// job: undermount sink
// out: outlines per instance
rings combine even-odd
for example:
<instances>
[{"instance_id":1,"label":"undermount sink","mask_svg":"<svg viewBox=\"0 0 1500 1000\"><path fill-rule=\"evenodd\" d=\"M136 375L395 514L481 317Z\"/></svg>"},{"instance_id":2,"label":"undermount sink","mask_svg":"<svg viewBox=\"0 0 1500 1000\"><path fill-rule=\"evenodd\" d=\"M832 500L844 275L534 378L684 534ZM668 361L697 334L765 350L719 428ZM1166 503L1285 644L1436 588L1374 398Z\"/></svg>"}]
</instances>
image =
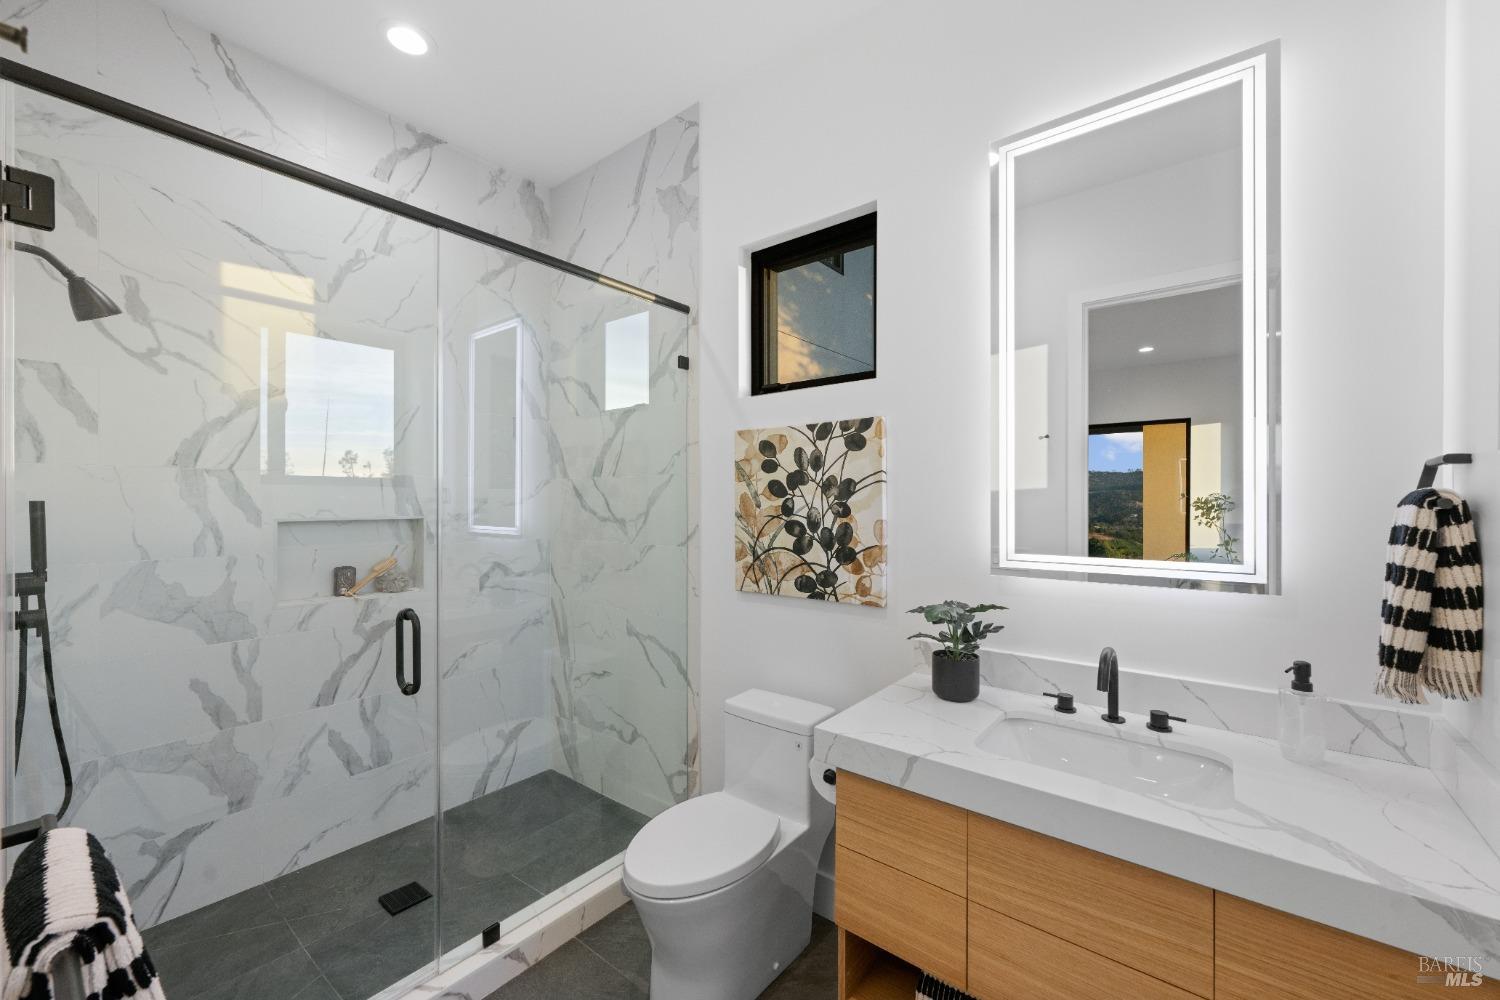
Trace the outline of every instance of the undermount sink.
<instances>
[{"instance_id":1,"label":"undermount sink","mask_svg":"<svg viewBox=\"0 0 1500 1000\"><path fill-rule=\"evenodd\" d=\"M1234 803L1232 767L1222 761L1194 751L1163 746L1154 741L1142 741L1117 734L1059 725L1044 720L1010 715L993 725L978 738L977 747L986 752L1083 777L1142 795L1208 807L1228 807Z\"/></svg>"}]
</instances>

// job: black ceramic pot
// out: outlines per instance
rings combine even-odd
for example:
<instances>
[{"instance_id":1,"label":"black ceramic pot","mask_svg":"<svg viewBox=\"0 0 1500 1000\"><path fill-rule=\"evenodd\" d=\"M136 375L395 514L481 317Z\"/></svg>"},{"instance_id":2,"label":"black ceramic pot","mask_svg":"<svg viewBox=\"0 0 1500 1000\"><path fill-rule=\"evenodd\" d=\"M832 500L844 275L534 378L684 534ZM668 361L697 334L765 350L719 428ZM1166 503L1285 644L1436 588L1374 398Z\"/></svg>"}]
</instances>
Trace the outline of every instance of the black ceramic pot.
<instances>
[{"instance_id":1,"label":"black ceramic pot","mask_svg":"<svg viewBox=\"0 0 1500 1000\"><path fill-rule=\"evenodd\" d=\"M970 702L977 698L980 687L979 657L960 658L948 655L944 649L933 650L931 666L933 692L941 699L953 702Z\"/></svg>"}]
</instances>

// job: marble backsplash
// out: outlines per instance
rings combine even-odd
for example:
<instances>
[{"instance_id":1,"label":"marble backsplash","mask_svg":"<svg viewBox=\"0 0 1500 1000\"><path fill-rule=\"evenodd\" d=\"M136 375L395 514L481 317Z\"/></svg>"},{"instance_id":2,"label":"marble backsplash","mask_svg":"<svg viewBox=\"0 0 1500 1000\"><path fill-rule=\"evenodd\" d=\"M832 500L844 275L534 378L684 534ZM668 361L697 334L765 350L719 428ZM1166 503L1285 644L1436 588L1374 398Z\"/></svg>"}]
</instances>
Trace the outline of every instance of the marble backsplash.
<instances>
[{"instance_id":1,"label":"marble backsplash","mask_svg":"<svg viewBox=\"0 0 1500 1000\"><path fill-rule=\"evenodd\" d=\"M1273 688L1255 688L1169 676L1136 669L1123 662L1120 668L1120 703L1124 711L1144 714L1152 709L1164 709L1195 724L1271 739L1277 738L1277 691ZM1325 716L1330 750L1428 768L1432 761L1432 733L1441 716L1435 711L1330 699ZM1096 690L1097 665L987 648L981 650L981 673L984 684L1031 693L1071 692L1079 705L1103 706L1105 696ZM915 670L929 670L932 645L929 640L913 640Z\"/></svg>"}]
</instances>

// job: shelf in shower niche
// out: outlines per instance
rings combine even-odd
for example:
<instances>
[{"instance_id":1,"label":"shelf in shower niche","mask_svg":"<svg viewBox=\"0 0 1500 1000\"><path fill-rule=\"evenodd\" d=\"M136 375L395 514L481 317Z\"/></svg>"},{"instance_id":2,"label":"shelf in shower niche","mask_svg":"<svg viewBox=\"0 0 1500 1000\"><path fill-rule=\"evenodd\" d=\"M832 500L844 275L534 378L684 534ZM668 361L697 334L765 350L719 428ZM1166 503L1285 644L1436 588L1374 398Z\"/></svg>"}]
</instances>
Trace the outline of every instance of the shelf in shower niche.
<instances>
[{"instance_id":1,"label":"shelf in shower niche","mask_svg":"<svg viewBox=\"0 0 1500 1000\"><path fill-rule=\"evenodd\" d=\"M394 556L398 563L391 573L402 572L410 577L409 591L420 590L423 584L425 545L424 521L420 518L371 518L344 520L282 520L277 523L276 597L280 604L334 599L334 569L339 566L353 566L356 580L363 578L377 563ZM385 596L370 583L355 597Z\"/></svg>"}]
</instances>

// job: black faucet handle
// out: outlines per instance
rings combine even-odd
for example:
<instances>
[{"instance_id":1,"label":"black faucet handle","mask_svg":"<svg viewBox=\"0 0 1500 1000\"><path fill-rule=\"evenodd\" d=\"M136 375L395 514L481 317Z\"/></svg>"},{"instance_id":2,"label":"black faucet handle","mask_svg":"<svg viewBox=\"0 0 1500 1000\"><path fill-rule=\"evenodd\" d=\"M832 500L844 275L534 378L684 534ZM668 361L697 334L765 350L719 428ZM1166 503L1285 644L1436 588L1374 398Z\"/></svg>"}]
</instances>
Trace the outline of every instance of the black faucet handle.
<instances>
[{"instance_id":1,"label":"black faucet handle","mask_svg":"<svg viewBox=\"0 0 1500 1000\"><path fill-rule=\"evenodd\" d=\"M1077 710L1075 706L1074 697L1071 693L1063 692L1044 692L1044 696L1055 699L1057 703L1054 709L1057 712L1067 714L1076 714Z\"/></svg>"},{"instance_id":2,"label":"black faucet handle","mask_svg":"<svg viewBox=\"0 0 1500 1000\"><path fill-rule=\"evenodd\" d=\"M1149 720L1147 728L1153 731L1161 733L1169 733L1173 731L1170 721L1187 722L1185 718L1170 715L1166 710L1152 709L1149 714Z\"/></svg>"}]
</instances>

